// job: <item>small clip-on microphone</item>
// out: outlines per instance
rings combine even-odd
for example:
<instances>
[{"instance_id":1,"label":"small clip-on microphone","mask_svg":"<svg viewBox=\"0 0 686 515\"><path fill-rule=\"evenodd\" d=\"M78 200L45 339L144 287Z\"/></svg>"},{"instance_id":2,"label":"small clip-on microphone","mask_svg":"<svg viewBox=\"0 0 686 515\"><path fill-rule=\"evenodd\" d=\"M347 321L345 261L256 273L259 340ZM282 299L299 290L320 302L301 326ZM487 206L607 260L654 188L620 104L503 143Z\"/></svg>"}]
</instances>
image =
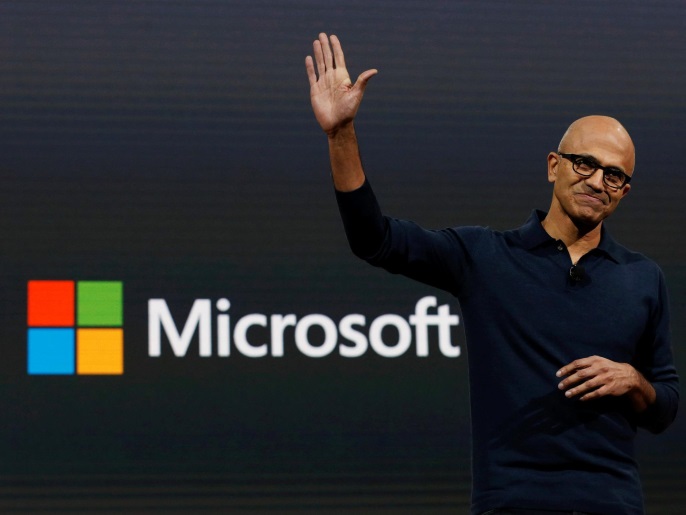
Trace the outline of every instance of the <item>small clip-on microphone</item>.
<instances>
[{"instance_id":1,"label":"small clip-on microphone","mask_svg":"<svg viewBox=\"0 0 686 515\"><path fill-rule=\"evenodd\" d=\"M576 264L571 266L569 270L569 276L572 281L576 283L580 282L584 279L585 275L585 269L581 266Z\"/></svg>"}]
</instances>

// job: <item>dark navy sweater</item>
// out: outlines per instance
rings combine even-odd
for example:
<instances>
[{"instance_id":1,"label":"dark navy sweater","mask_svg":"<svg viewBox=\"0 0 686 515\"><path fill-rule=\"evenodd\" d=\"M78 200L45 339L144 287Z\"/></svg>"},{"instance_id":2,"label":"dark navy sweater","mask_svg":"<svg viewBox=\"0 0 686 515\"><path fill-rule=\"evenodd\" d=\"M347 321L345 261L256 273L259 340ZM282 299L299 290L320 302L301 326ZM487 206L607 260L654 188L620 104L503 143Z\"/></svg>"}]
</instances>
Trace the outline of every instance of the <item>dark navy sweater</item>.
<instances>
[{"instance_id":1,"label":"dark navy sweater","mask_svg":"<svg viewBox=\"0 0 686 515\"><path fill-rule=\"evenodd\" d=\"M643 500L634 453L635 430L640 425L655 433L664 430L675 418L678 401L678 381L670 345L668 300L663 274L654 262L617 244L603 227L600 245L579 259L584 271L580 281L569 277L571 259L564 244L549 237L540 223L546 214L537 210L521 228L503 233L480 227L459 227L429 232L412 222L383 217L368 181L358 191L336 194L346 232L353 252L370 263L448 291L459 299L468 346L473 450L472 514L500 507L578 511L608 515L643 514ZM567 399L557 387L556 371L573 360L594 355L634 365L654 386L658 400L638 416L624 397L608 397L586 402Z\"/></svg>"}]
</instances>

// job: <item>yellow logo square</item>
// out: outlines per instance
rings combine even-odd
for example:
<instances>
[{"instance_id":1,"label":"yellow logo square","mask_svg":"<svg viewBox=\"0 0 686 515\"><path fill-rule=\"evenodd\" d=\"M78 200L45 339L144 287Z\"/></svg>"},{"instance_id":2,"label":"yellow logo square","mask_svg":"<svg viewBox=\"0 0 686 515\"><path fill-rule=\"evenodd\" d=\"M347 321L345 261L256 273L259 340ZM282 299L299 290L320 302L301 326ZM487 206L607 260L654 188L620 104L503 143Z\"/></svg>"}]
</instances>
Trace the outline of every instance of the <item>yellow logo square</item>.
<instances>
[{"instance_id":1,"label":"yellow logo square","mask_svg":"<svg viewBox=\"0 0 686 515\"><path fill-rule=\"evenodd\" d=\"M104 328L94 329L77 329L77 352L76 361L78 374L99 375L123 375L123 329Z\"/></svg>"}]
</instances>

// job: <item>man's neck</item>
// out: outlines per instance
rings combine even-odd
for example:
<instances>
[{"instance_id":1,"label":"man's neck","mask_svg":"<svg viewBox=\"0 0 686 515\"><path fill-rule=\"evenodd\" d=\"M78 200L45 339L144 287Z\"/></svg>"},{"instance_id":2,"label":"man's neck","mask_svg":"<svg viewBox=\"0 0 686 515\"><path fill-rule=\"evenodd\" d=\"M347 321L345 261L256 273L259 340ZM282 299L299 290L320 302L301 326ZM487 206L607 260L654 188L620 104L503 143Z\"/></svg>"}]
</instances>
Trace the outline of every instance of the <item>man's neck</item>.
<instances>
[{"instance_id":1,"label":"man's neck","mask_svg":"<svg viewBox=\"0 0 686 515\"><path fill-rule=\"evenodd\" d=\"M568 250L573 263L575 263L584 255L599 245L601 237L601 233L602 221L594 226L578 226L567 216L551 211L541 223L544 229L551 237L564 243Z\"/></svg>"}]
</instances>

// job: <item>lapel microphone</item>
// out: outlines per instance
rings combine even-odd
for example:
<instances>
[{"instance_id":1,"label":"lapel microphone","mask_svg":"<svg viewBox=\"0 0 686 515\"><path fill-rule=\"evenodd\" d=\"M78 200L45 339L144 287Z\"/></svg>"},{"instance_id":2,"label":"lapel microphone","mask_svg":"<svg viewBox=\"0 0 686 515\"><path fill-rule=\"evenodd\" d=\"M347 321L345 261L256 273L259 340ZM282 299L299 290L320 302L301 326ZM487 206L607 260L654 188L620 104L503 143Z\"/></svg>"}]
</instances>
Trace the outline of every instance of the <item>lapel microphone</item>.
<instances>
[{"instance_id":1,"label":"lapel microphone","mask_svg":"<svg viewBox=\"0 0 686 515\"><path fill-rule=\"evenodd\" d=\"M569 276L572 282L577 283L581 282L585 276L585 270L582 266L578 265L572 265L569 271Z\"/></svg>"}]
</instances>

